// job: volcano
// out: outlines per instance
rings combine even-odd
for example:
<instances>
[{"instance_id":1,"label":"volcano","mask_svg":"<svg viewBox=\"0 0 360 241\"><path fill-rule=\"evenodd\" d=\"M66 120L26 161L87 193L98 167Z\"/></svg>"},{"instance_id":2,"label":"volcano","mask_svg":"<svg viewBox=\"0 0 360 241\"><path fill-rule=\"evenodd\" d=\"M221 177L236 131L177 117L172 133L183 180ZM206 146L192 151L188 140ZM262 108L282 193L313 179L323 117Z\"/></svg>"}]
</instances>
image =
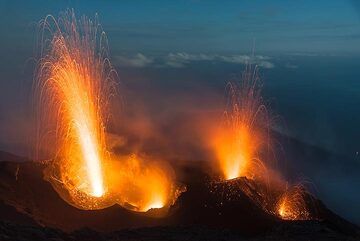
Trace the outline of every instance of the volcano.
<instances>
[{"instance_id":1,"label":"volcano","mask_svg":"<svg viewBox=\"0 0 360 241\"><path fill-rule=\"evenodd\" d=\"M148 240L186 240L232 240L247 239L254 240L266 238L270 240L305 240L316 237L320 240L355 240L359 237L359 228L331 211L319 200L307 193L307 200L311 200L316 209L311 211L316 218L311 220L295 221L285 221L267 210L264 206L268 199L266 186L245 177L241 177L225 181L215 180L208 175L202 162L189 162L176 167L179 173L179 181L186 186L186 190L168 210L158 209L152 209L143 213L135 212L118 205L99 210L81 210L74 207L65 202L52 187L50 183L44 180L43 173L50 161L33 161L4 152L0 152L0 218L1 240L16 240L23 238L30 240L48 240L53 237L62 240L137 240L141 237L148 237Z\"/></svg>"}]
</instances>

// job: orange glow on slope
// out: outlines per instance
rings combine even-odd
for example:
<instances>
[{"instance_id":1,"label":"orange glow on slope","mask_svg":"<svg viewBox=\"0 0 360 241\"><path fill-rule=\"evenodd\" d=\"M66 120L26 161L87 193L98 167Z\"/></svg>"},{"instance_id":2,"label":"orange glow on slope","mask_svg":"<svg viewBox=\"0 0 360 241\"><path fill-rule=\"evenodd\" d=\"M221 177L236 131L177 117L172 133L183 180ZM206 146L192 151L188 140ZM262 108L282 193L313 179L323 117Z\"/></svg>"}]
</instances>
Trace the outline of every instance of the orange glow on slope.
<instances>
[{"instance_id":1,"label":"orange glow on slope","mask_svg":"<svg viewBox=\"0 0 360 241\"><path fill-rule=\"evenodd\" d=\"M219 168L224 178L228 180L241 176L245 176L249 178L253 178L257 171L264 167L259 159L258 154L261 150L261 146L266 142L266 134L264 134L266 127L261 127L266 121L266 111L265 107L262 103L260 92L258 85L257 69L252 70L250 65L249 69L245 70L242 76L242 80L240 85L232 83L228 83L229 99L227 107L224 113L223 123L218 127L212 140L212 145L214 149Z\"/></svg>"}]
</instances>

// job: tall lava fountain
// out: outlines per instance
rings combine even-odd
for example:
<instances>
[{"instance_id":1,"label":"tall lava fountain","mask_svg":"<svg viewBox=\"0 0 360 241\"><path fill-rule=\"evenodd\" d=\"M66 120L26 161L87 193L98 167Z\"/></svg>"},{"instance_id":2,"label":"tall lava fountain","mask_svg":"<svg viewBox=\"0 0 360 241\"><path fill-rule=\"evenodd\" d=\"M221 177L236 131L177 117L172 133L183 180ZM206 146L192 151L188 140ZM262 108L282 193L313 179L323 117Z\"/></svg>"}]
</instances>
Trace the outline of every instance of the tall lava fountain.
<instances>
[{"instance_id":1,"label":"tall lava fountain","mask_svg":"<svg viewBox=\"0 0 360 241\"><path fill-rule=\"evenodd\" d=\"M74 12L69 10L62 15L57 21L51 16L47 16L42 23L41 35L41 56L34 87L36 100L35 106L38 113L39 144L37 149L49 145L51 137L54 141L55 157L45 171L45 177L53 186L62 198L72 205L82 209L101 209L117 203L127 208L137 211L146 211L151 208L160 208L173 203L177 196L177 191L173 176L168 168L155 164L151 166L145 164L139 165L133 159L126 157L119 157L107 149L106 136L106 124L109 117L110 97L116 93L116 81L117 75L109 60L105 34L101 29L97 19L93 22L84 16L78 21Z\"/></svg>"},{"instance_id":2,"label":"tall lava fountain","mask_svg":"<svg viewBox=\"0 0 360 241\"><path fill-rule=\"evenodd\" d=\"M39 130L50 132L55 138L56 158L47 172L54 186L64 198L78 207L88 209L98 208L104 205L102 201L107 192L104 177L104 168L109 155L106 149L105 140L105 123L109 101L109 97L113 91L115 72L106 57L106 50L103 45L105 39L97 21L93 22L85 17L78 21L72 11L67 11L58 22L51 16L47 16L43 22L41 50L41 56L35 88L35 95L38 99L37 106L40 111L38 117L40 126ZM67 192L59 191L59 190L65 188ZM50 33L50 39L45 35Z\"/></svg>"}]
</instances>

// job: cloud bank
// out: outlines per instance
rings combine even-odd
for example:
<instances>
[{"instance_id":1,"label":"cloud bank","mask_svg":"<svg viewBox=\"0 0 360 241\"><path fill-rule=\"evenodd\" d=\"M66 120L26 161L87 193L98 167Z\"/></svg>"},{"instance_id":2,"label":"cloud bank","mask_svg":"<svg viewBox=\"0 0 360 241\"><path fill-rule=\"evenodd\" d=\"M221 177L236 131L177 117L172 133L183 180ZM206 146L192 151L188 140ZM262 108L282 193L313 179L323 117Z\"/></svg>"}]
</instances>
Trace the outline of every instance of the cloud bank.
<instances>
[{"instance_id":1,"label":"cloud bank","mask_svg":"<svg viewBox=\"0 0 360 241\"><path fill-rule=\"evenodd\" d=\"M271 58L269 56L257 55L252 56L246 55L229 55L207 54L199 53L201 54L194 54L183 52L179 52L177 53L170 53L166 55L154 58L155 57L149 57L141 53L131 56L115 56L115 63L122 66L133 67L164 67L179 68L183 68L189 65L194 62L204 62L204 61L221 63L242 64L240 65L251 64L255 64L261 67L269 69L276 66L271 62Z\"/></svg>"},{"instance_id":2,"label":"cloud bank","mask_svg":"<svg viewBox=\"0 0 360 241\"><path fill-rule=\"evenodd\" d=\"M115 56L115 60L114 58L115 63L121 65L121 66L134 67L145 67L151 65L154 61L153 59L146 56L140 53L138 53L135 55L130 57L120 56Z\"/></svg>"}]
</instances>

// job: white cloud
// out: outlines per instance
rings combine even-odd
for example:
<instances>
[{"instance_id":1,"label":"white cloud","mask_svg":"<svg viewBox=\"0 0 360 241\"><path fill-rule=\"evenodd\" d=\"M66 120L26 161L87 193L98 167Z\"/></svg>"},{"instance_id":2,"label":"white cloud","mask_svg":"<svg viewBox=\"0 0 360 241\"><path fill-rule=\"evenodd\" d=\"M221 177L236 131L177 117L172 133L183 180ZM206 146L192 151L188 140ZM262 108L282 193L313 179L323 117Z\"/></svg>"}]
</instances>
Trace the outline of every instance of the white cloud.
<instances>
[{"instance_id":1,"label":"white cloud","mask_svg":"<svg viewBox=\"0 0 360 241\"><path fill-rule=\"evenodd\" d=\"M176 53L169 53L164 59L164 64L171 67L178 67L176 68L184 67L194 61L213 61L229 63L238 64L256 64L261 67L266 68L273 68L274 64L270 61L270 57L266 56L259 55L255 56L243 55L222 55L200 54Z\"/></svg>"},{"instance_id":2,"label":"white cloud","mask_svg":"<svg viewBox=\"0 0 360 241\"><path fill-rule=\"evenodd\" d=\"M164 57L164 64L168 66L173 67L179 68L184 67L188 64L193 61L209 61L214 60L214 59L213 55L199 54L179 53L169 53L168 55Z\"/></svg>"},{"instance_id":3,"label":"white cloud","mask_svg":"<svg viewBox=\"0 0 360 241\"><path fill-rule=\"evenodd\" d=\"M218 56L223 62L239 64L255 64L261 67L266 68L273 68L274 66L275 65L271 62L270 61L270 57L266 56L258 55L253 56L245 55L232 55L230 56Z\"/></svg>"},{"instance_id":4,"label":"white cloud","mask_svg":"<svg viewBox=\"0 0 360 241\"><path fill-rule=\"evenodd\" d=\"M140 53L137 54L131 57L119 56L115 56L115 63L116 63L123 66L134 67L145 67L152 64L154 62L153 58L148 57Z\"/></svg>"},{"instance_id":5,"label":"white cloud","mask_svg":"<svg viewBox=\"0 0 360 241\"><path fill-rule=\"evenodd\" d=\"M245 65L246 64L255 64L261 67L266 68L273 68L274 64L271 62L271 58L267 56L257 55L253 56L245 55L228 55L206 54L193 54L182 52L177 53L170 53L164 56L155 58L145 56L144 54L139 53L131 57L120 56L116 56L115 59L116 63L123 66L138 67L145 67L150 65L166 67L181 68L185 67L193 62L207 61L228 63Z\"/></svg>"}]
</instances>

